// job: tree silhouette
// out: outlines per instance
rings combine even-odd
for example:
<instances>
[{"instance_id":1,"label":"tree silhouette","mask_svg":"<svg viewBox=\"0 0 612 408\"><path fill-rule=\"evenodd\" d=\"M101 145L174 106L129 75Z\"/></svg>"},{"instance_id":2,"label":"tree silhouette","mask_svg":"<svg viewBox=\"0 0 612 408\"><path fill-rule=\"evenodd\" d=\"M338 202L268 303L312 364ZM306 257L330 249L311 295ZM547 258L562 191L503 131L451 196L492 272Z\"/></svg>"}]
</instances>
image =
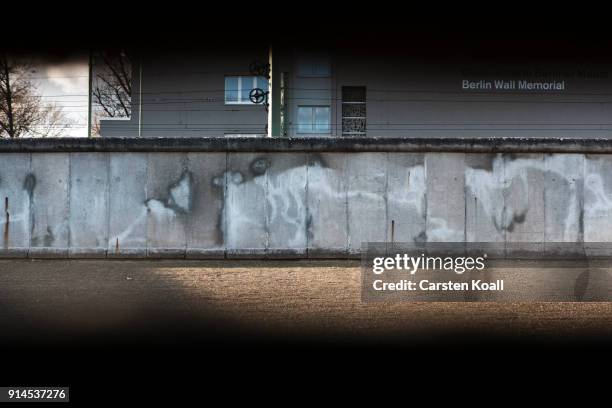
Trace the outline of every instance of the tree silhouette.
<instances>
[{"instance_id":1,"label":"tree silhouette","mask_svg":"<svg viewBox=\"0 0 612 408\"><path fill-rule=\"evenodd\" d=\"M104 116L113 118L130 117L131 113L132 77L131 59L126 52L121 51L116 53L106 52L102 52L95 58L101 62L95 64L97 71L92 89L92 94L94 103L100 106Z\"/></svg>"},{"instance_id":2,"label":"tree silhouette","mask_svg":"<svg viewBox=\"0 0 612 408\"><path fill-rule=\"evenodd\" d=\"M66 117L63 112L57 105L43 103L40 96L36 94L36 87L27 75L31 64L21 59L11 57L5 54L0 54L0 137L9 138L16 138L24 136L41 137L58 137L63 136L65 131L71 126L71 122Z\"/></svg>"}]
</instances>

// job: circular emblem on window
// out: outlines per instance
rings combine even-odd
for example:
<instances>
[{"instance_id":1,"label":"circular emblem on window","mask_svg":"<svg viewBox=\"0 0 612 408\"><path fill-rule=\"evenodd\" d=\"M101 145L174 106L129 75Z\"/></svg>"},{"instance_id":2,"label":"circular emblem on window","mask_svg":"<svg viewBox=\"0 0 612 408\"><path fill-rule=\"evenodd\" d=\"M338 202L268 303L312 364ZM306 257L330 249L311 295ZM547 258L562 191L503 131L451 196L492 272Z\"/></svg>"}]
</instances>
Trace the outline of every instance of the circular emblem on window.
<instances>
[{"instance_id":1,"label":"circular emblem on window","mask_svg":"<svg viewBox=\"0 0 612 408\"><path fill-rule=\"evenodd\" d=\"M255 88L251 90L249 94L249 98L252 103L259 104L263 103L266 100L267 94L263 89L259 88Z\"/></svg>"}]
</instances>

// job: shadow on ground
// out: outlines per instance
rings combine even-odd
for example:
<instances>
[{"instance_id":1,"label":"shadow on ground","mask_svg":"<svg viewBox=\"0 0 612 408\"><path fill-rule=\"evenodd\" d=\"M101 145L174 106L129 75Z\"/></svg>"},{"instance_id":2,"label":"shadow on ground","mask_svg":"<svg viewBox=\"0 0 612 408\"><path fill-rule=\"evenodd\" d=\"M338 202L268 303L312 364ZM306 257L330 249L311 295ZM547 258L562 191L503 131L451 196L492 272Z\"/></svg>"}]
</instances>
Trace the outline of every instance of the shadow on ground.
<instances>
[{"instance_id":1,"label":"shadow on ground","mask_svg":"<svg viewBox=\"0 0 612 408\"><path fill-rule=\"evenodd\" d=\"M190 346L235 344L245 347L274 344L304 347L329 346L351 347L384 345L405 347L439 344L449 347L491 341L522 343L563 344L588 341L602 344L612 336L612 304L606 303L390 303L361 303L359 262L353 261L166 261L52 260L1 260L0 265L0 321L3 327L2 342L5 346L36 347L55 345L110 347L123 345L142 346Z\"/></svg>"}]
</instances>

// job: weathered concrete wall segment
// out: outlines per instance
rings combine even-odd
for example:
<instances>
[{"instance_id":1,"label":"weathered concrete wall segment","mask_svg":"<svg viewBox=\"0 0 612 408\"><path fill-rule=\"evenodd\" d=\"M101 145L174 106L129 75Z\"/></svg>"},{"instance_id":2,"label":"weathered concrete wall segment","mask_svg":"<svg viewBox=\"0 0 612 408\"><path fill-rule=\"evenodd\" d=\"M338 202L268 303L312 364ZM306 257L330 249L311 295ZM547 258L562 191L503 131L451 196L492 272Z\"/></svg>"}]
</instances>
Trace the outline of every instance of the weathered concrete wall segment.
<instances>
[{"instance_id":1,"label":"weathered concrete wall segment","mask_svg":"<svg viewBox=\"0 0 612 408\"><path fill-rule=\"evenodd\" d=\"M181 257L192 258L254 257L342 257L358 255L363 241L570 242L612 242L612 155L572 154L549 154L378 152L278 152L262 153L222 152L76 152L72 153L1 153L0 158L0 257Z\"/></svg>"}]
</instances>

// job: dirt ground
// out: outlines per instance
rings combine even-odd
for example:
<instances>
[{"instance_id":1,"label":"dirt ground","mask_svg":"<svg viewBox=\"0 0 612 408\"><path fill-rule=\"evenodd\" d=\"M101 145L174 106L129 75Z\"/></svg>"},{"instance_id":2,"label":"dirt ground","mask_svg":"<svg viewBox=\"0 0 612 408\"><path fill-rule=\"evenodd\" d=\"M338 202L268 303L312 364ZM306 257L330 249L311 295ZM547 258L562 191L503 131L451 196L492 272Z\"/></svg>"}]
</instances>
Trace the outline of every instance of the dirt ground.
<instances>
[{"instance_id":1,"label":"dirt ground","mask_svg":"<svg viewBox=\"0 0 612 408\"><path fill-rule=\"evenodd\" d=\"M102 334L137 328L155 328L156 322L198 322L209 331L224 328L247 330L251 334L331 337L338 336L374 340L396 335L419 336L447 336L457 332L530 338L541 337L568 338L584 336L610 336L612 332L612 303L362 303L360 293L360 269L357 261L189 261L66 260L0 260L0 318L6 329L3 334L36 333L41 330Z\"/></svg>"}]
</instances>

